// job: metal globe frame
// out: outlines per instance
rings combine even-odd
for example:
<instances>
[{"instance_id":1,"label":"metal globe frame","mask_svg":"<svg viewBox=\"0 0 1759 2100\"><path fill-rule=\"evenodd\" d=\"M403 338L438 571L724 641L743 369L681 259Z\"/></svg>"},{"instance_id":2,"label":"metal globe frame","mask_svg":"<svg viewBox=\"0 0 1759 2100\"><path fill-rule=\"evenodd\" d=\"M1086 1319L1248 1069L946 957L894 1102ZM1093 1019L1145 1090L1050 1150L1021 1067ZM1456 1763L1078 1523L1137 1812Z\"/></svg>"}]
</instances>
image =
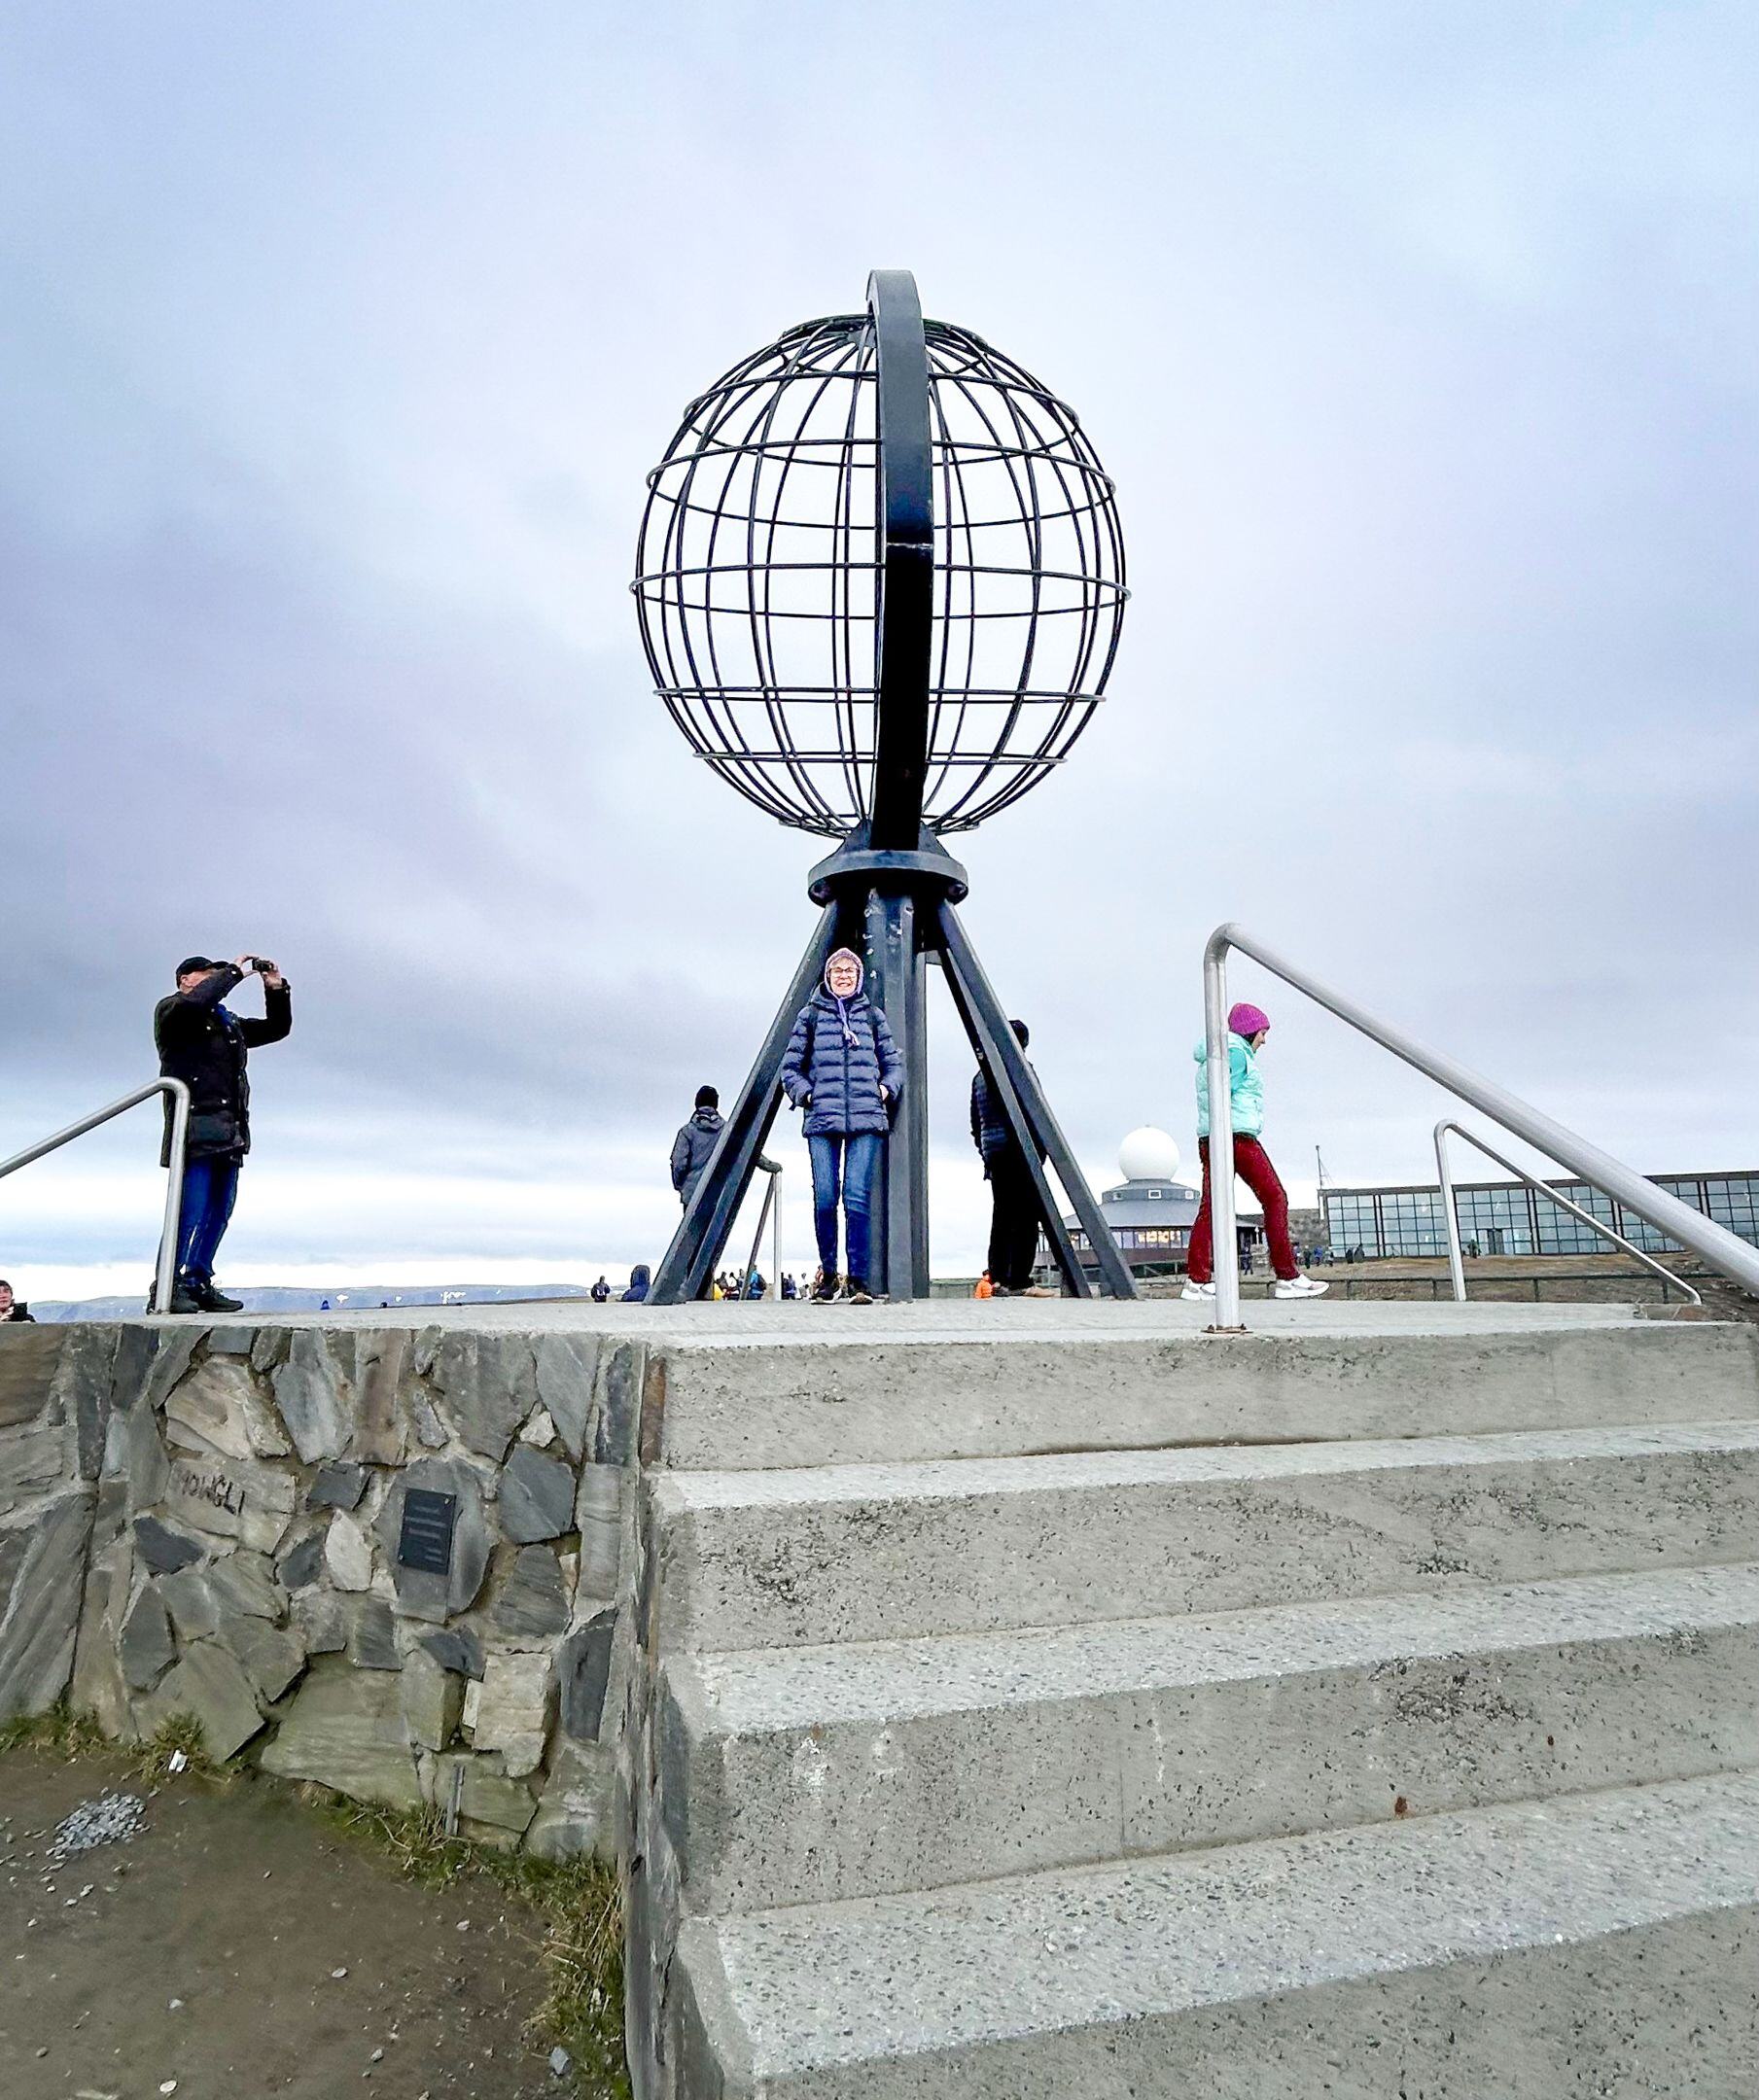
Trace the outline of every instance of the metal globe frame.
<instances>
[{"instance_id":1,"label":"metal globe frame","mask_svg":"<svg viewBox=\"0 0 1759 2100\"><path fill-rule=\"evenodd\" d=\"M958 916L969 880L939 840L1013 803L1060 764L1098 706L1115 652L1124 601L1124 555L1111 486L1073 414L1025 371L966 332L924 320L910 272L872 272L865 314L796 328L694 401L650 485L633 588L656 690L698 753L738 790L780 821L841 840L808 879L821 917L651 1288L655 1303L698 1298L719 1262L783 1097L779 1070L794 1017L839 943L865 950L869 990L897 1037L906 1072L875 1195L873 1282L894 1297L929 1296L926 966L936 962L1031 1170L1040 1216L1069 1293L1092 1291L1045 1171L1054 1171L1095 1255L1099 1287L1131 1298L1136 1285ZM1004 414L982 408L975 457L962 461L948 405L984 387L1008 398ZM774 638L796 622L828 647L827 678L802 678ZM973 516L968 494L979 465L1005 476L1013 510ZM810 516L785 507L790 480L825 474L835 486ZM828 708L837 742L800 744L795 721ZM835 382L847 398L840 428L821 433L812 421ZM1020 560L1002 560L978 534L1021 532ZM999 651L981 633L987 619L1011 623L1019 634ZM872 623L871 674L856 678L857 639ZM1048 548L1054 527L1076 556L1060 568ZM953 518L936 531L936 484ZM779 403L800 386L806 395L784 416ZM991 725L965 742L970 719Z\"/></svg>"}]
</instances>

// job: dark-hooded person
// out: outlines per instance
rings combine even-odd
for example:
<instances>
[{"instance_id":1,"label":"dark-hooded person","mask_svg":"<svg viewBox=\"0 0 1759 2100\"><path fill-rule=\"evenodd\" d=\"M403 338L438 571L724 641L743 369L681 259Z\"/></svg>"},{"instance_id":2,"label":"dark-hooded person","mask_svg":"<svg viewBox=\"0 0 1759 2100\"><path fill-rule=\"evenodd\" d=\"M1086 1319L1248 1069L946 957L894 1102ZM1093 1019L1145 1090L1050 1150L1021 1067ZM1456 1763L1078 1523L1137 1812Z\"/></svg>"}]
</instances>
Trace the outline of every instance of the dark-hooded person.
<instances>
[{"instance_id":1,"label":"dark-hooded person","mask_svg":"<svg viewBox=\"0 0 1759 2100\"><path fill-rule=\"evenodd\" d=\"M651 1270L648 1264L636 1264L631 1270L629 1285L621 1295L619 1303L646 1303L651 1289Z\"/></svg>"},{"instance_id":2,"label":"dark-hooded person","mask_svg":"<svg viewBox=\"0 0 1759 2100\"><path fill-rule=\"evenodd\" d=\"M1001 1091L986 1064L973 1076L970 1098L970 1131L991 1188L992 1217L987 1269L994 1297L1056 1295L1034 1284L1033 1274L1040 1227L1040 1208L1031 1167L1008 1119ZM1008 1026L1023 1052L1031 1036L1025 1022L1014 1020Z\"/></svg>"},{"instance_id":3,"label":"dark-hooded person","mask_svg":"<svg viewBox=\"0 0 1759 2100\"><path fill-rule=\"evenodd\" d=\"M797 1015L782 1064L782 1083L792 1104L805 1110L804 1129L811 1159L820 1275L812 1296L822 1302L843 1295L856 1303L872 1303L870 1223L872 1192L889 1128L891 1111L904 1083L903 1066L884 1015L863 994L864 964L852 949L838 948L827 960L822 983ZM840 1283L838 1265L839 1202L846 1231L846 1285Z\"/></svg>"},{"instance_id":4,"label":"dark-hooded person","mask_svg":"<svg viewBox=\"0 0 1759 2100\"><path fill-rule=\"evenodd\" d=\"M241 1302L222 1295L214 1285L213 1263L233 1208L241 1164L251 1145L247 1051L287 1037L293 1024L289 983L272 962L246 953L229 963L193 955L177 965L175 992L158 1002L153 1024L161 1076L177 1078L189 1088L191 1100L175 1281L169 1312L238 1312ZM261 976L265 1009L262 1019L234 1016L223 1001L251 973ZM161 1165L170 1166L171 1107L168 1101Z\"/></svg>"},{"instance_id":5,"label":"dark-hooded person","mask_svg":"<svg viewBox=\"0 0 1759 2100\"><path fill-rule=\"evenodd\" d=\"M672 1183L686 1210L712 1158L725 1125L720 1112L718 1089L706 1084L696 1091L692 1115L677 1132L669 1161ZM782 1172L779 1164L760 1154L756 1163L758 1170L773 1174Z\"/></svg>"}]
</instances>

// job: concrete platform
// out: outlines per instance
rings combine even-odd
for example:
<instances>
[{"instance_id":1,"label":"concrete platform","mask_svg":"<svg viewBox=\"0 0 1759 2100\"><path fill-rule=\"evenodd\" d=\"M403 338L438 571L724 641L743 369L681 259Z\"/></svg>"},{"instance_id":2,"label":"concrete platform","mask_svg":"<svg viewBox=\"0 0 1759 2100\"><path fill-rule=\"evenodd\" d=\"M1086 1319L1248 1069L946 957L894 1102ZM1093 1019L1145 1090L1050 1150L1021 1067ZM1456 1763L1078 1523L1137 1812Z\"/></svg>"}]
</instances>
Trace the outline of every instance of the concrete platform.
<instances>
[{"instance_id":1,"label":"concrete platform","mask_svg":"<svg viewBox=\"0 0 1759 2100\"><path fill-rule=\"evenodd\" d=\"M687 1896L694 1908L716 1913L975 1882L1040 1869L1138 1856L1759 1766L1759 1564L1568 1581L981 1636L674 1659L666 1667L659 1739L670 1802L688 1802Z\"/></svg>"},{"instance_id":2,"label":"concrete platform","mask_svg":"<svg viewBox=\"0 0 1759 2100\"><path fill-rule=\"evenodd\" d=\"M686 1924L679 1944L680 1993L672 2048L683 2091L748 2100L1177 2100L1200 2092L1209 2100L1406 2100L1413 2094L1557 2100L1692 2094L1695 2100L1749 2100L1759 2085L1759 1779L1748 1775L1635 1789L1227 1849L1216 1854L1021 1878L939 1895L897 1897Z\"/></svg>"}]
</instances>

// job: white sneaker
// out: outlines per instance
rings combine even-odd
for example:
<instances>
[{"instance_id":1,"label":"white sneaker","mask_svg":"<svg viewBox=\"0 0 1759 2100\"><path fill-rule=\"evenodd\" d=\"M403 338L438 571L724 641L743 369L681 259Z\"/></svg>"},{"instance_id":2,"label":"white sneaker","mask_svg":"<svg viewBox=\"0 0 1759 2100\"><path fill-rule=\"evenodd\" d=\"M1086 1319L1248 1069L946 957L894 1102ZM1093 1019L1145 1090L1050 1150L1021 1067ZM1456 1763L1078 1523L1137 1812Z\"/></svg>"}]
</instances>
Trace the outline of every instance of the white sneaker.
<instances>
[{"instance_id":1,"label":"white sneaker","mask_svg":"<svg viewBox=\"0 0 1759 2100\"><path fill-rule=\"evenodd\" d=\"M1182 1299L1189 1301L1211 1301L1216 1297L1216 1285L1213 1282L1205 1283L1201 1282L1187 1281L1180 1294Z\"/></svg>"},{"instance_id":2,"label":"white sneaker","mask_svg":"<svg viewBox=\"0 0 1759 2100\"><path fill-rule=\"evenodd\" d=\"M1277 1299L1309 1299L1324 1295L1329 1289L1329 1283L1304 1276L1299 1276L1290 1279L1280 1279L1275 1283L1272 1295Z\"/></svg>"}]
</instances>

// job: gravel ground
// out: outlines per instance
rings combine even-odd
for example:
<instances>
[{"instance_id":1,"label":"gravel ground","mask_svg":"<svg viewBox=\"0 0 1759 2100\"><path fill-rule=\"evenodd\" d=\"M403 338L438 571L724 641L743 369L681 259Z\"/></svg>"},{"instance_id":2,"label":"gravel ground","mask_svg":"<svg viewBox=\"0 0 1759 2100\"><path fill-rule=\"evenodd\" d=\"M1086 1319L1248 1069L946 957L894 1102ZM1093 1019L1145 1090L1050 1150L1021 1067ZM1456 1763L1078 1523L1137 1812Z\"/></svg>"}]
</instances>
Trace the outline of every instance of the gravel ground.
<instances>
[{"instance_id":1,"label":"gravel ground","mask_svg":"<svg viewBox=\"0 0 1759 2100\"><path fill-rule=\"evenodd\" d=\"M329 2100L353 2092L411 2100L573 2100L573 2080L551 2074L547 2045L524 2032L543 1995L540 1918L484 1881L468 1880L437 1895L402 1879L367 1846L334 1833L308 1811L247 1787L218 1793L191 1780L145 1787L100 1758L62 1763L20 1750L0 1757L0 2091L11 2100L252 2100L260 2094Z\"/></svg>"}]
</instances>

